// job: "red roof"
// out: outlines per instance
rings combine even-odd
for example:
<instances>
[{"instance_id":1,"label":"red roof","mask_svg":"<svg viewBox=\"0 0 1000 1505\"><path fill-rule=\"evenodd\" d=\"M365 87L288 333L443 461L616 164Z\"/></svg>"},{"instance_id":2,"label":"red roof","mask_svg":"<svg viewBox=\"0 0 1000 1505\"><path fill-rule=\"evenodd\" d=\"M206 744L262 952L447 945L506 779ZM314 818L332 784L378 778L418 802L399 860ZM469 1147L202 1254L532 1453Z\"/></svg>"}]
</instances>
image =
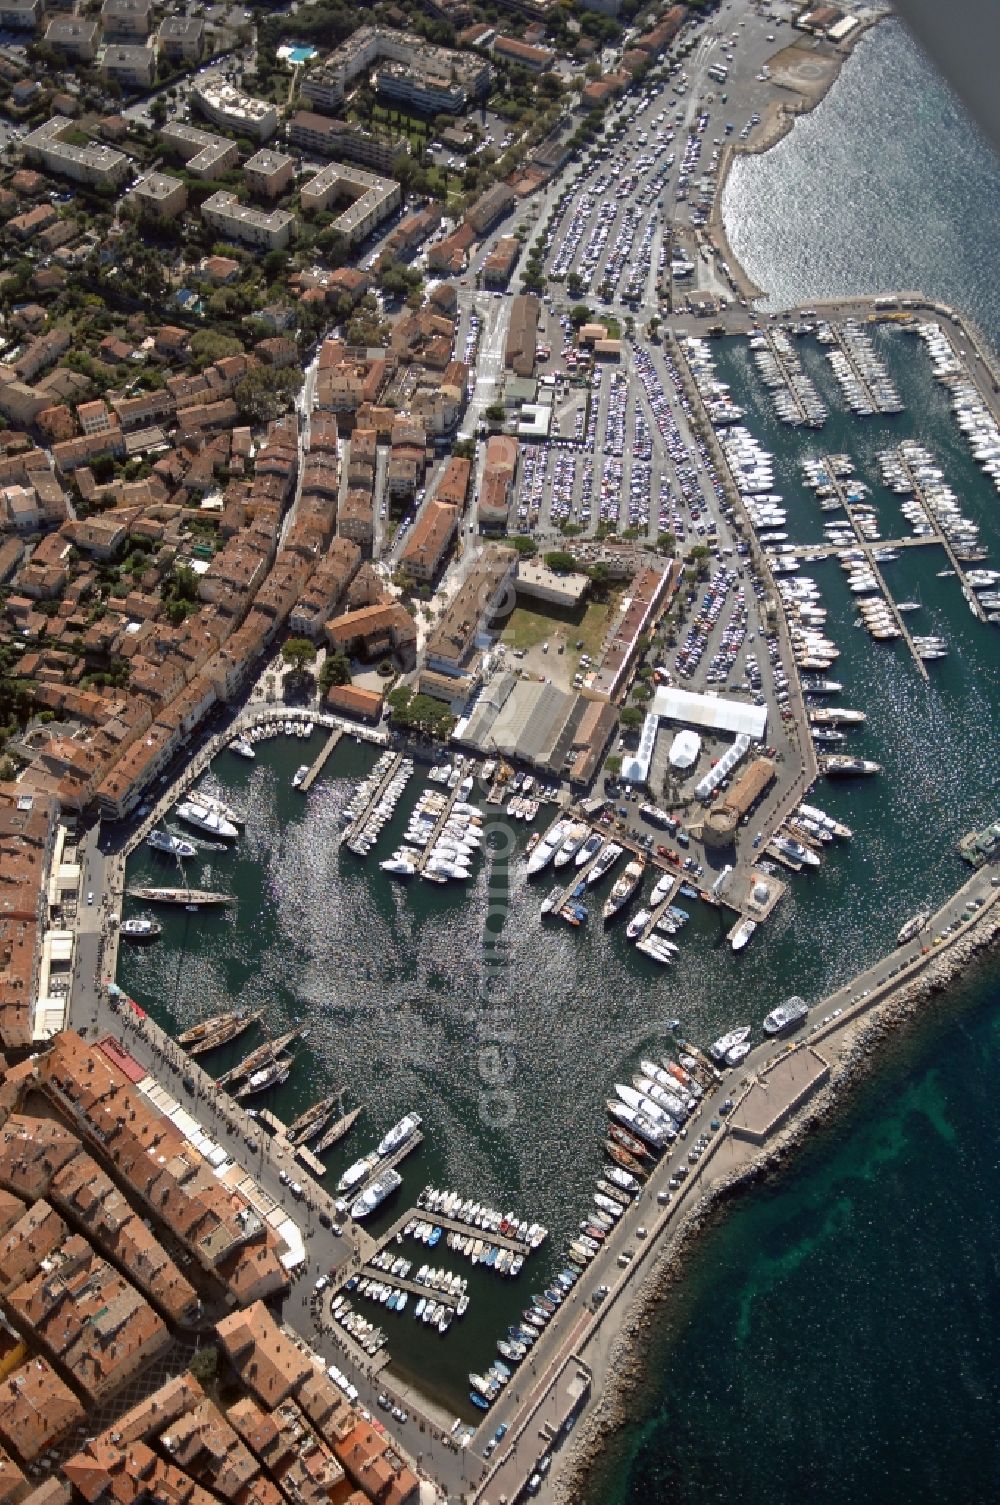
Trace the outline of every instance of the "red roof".
<instances>
[{"instance_id":1,"label":"red roof","mask_svg":"<svg viewBox=\"0 0 1000 1505\"><path fill-rule=\"evenodd\" d=\"M99 1041L99 1047L117 1069L121 1072L135 1085L149 1074L114 1037L109 1035ZM136 1004L132 1004L141 1017L145 1017L144 1012Z\"/></svg>"}]
</instances>

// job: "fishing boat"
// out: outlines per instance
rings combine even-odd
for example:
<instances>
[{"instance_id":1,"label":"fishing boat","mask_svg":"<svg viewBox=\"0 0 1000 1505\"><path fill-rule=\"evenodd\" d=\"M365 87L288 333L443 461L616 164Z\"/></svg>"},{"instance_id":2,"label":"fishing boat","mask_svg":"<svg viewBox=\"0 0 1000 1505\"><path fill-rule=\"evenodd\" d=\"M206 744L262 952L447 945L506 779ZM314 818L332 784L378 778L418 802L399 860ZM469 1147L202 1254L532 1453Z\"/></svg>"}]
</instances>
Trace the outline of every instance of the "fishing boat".
<instances>
[{"instance_id":1,"label":"fishing boat","mask_svg":"<svg viewBox=\"0 0 1000 1505\"><path fill-rule=\"evenodd\" d=\"M636 892L645 871L646 861L642 856L631 859L622 874L616 881L603 907L603 917L606 922L611 920L626 905Z\"/></svg>"},{"instance_id":2,"label":"fishing boat","mask_svg":"<svg viewBox=\"0 0 1000 1505\"><path fill-rule=\"evenodd\" d=\"M150 918L132 918L122 922L119 928L121 938L135 942L147 942L157 939L162 933L162 926L156 921Z\"/></svg>"},{"instance_id":3,"label":"fishing boat","mask_svg":"<svg viewBox=\"0 0 1000 1505\"><path fill-rule=\"evenodd\" d=\"M249 761L255 760L256 755L253 747L249 741L244 737L241 736L234 739L230 744L230 749L233 753L242 758Z\"/></svg>"},{"instance_id":4,"label":"fishing boat","mask_svg":"<svg viewBox=\"0 0 1000 1505\"><path fill-rule=\"evenodd\" d=\"M299 766L292 778L292 787L296 789L300 788L309 772L309 765L305 764Z\"/></svg>"},{"instance_id":5,"label":"fishing boat","mask_svg":"<svg viewBox=\"0 0 1000 1505\"><path fill-rule=\"evenodd\" d=\"M262 1011L237 1010L220 1013L185 1031L177 1037L179 1044L193 1056L204 1054L236 1039L261 1018Z\"/></svg>"}]
</instances>

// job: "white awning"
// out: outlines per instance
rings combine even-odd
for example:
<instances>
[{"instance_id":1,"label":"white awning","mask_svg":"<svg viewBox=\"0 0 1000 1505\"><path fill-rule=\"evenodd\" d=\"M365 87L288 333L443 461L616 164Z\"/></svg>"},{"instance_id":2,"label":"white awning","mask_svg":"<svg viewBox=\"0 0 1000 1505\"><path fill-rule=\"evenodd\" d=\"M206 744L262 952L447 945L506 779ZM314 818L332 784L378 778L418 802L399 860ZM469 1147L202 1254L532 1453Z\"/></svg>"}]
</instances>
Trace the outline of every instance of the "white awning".
<instances>
[{"instance_id":1,"label":"white awning","mask_svg":"<svg viewBox=\"0 0 1000 1505\"><path fill-rule=\"evenodd\" d=\"M753 740L763 740L767 724L767 707L729 697L701 694L665 685L657 690L652 700L652 710L659 718L709 730L749 736Z\"/></svg>"}]
</instances>

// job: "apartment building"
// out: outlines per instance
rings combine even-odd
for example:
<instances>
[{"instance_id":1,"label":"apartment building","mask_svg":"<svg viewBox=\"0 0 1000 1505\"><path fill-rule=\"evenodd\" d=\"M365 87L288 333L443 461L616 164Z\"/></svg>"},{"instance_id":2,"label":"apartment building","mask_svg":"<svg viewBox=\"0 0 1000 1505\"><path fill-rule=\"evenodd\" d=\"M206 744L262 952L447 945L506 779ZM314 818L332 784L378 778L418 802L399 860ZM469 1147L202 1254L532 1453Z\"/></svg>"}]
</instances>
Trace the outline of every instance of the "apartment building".
<instances>
[{"instance_id":1,"label":"apartment building","mask_svg":"<svg viewBox=\"0 0 1000 1505\"><path fill-rule=\"evenodd\" d=\"M291 242L295 223L294 215L282 210L266 211L242 204L233 193L218 191L202 204L201 213L204 221L221 234L247 245L269 251L284 248Z\"/></svg>"},{"instance_id":2,"label":"apartment building","mask_svg":"<svg viewBox=\"0 0 1000 1505\"><path fill-rule=\"evenodd\" d=\"M149 35L152 25L153 0L104 0L101 10L101 21L105 36L108 40L124 40L145 39Z\"/></svg>"},{"instance_id":3,"label":"apartment building","mask_svg":"<svg viewBox=\"0 0 1000 1505\"><path fill-rule=\"evenodd\" d=\"M300 200L304 212L321 212L340 200L347 197L349 204L336 218L333 226L353 245L362 241L397 208L401 200L401 186L393 180L376 176L356 167L334 162L323 169L302 188Z\"/></svg>"},{"instance_id":4,"label":"apartment building","mask_svg":"<svg viewBox=\"0 0 1000 1505\"><path fill-rule=\"evenodd\" d=\"M102 77L114 80L124 88L134 90L148 89L154 80L156 54L153 47L142 44L116 44L106 47L100 66Z\"/></svg>"},{"instance_id":5,"label":"apartment building","mask_svg":"<svg viewBox=\"0 0 1000 1505\"><path fill-rule=\"evenodd\" d=\"M381 138L359 127L329 116L307 111L298 111L291 118L287 131L289 143L309 153L355 162L380 172L390 173L399 153L409 150L406 141Z\"/></svg>"},{"instance_id":6,"label":"apartment building","mask_svg":"<svg viewBox=\"0 0 1000 1505\"><path fill-rule=\"evenodd\" d=\"M73 122L65 116L56 116L26 135L22 144L29 159L38 161L51 173L98 188L116 188L128 177L129 163L127 157L105 145L91 142L82 147L64 140L63 135L73 127Z\"/></svg>"},{"instance_id":7,"label":"apartment building","mask_svg":"<svg viewBox=\"0 0 1000 1505\"><path fill-rule=\"evenodd\" d=\"M239 150L236 142L183 123L171 123L160 131L160 139L177 153L191 174L208 181L215 179L239 162Z\"/></svg>"},{"instance_id":8,"label":"apartment building","mask_svg":"<svg viewBox=\"0 0 1000 1505\"><path fill-rule=\"evenodd\" d=\"M191 99L208 119L218 125L259 141L268 140L276 132L279 121L278 109L273 103L249 96L228 82L219 82L214 79L198 81L191 92Z\"/></svg>"},{"instance_id":9,"label":"apartment building","mask_svg":"<svg viewBox=\"0 0 1000 1505\"><path fill-rule=\"evenodd\" d=\"M400 567L417 581L431 582L436 578L457 531L461 514L459 508L448 503L434 499L425 505L410 533L400 559Z\"/></svg>"},{"instance_id":10,"label":"apartment building","mask_svg":"<svg viewBox=\"0 0 1000 1505\"><path fill-rule=\"evenodd\" d=\"M200 61L204 53L205 35L205 23L199 16L167 16L161 23L157 35L158 48L170 62L194 63Z\"/></svg>"},{"instance_id":11,"label":"apartment building","mask_svg":"<svg viewBox=\"0 0 1000 1505\"><path fill-rule=\"evenodd\" d=\"M267 149L261 149L244 165L244 180L250 193L255 197L275 200L288 188L294 177L295 165L293 157Z\"/></svg>"},{"instance_id":12,"label":"apartment building","mask_svg":"<svg viewBox=\"0 0 1000 1505\"><path fill-rule=\"evenodd\" d=\"M90 63L95 58L101 33L99 22L87 20L74 16L54 17L45 31L45 42L51 47L74 59Z\"/></svg>"},{"instance_id":13,"label":"apartment building","mask_svg":"<svg viewBox=\"0 0 1000 1505\"><path fill-rule=\"evenodd\" d=\"M495 225L512 212L517 202L517 196L506 183L498 183L486 190L467 211L466 221L475 231L479 237L485 236Z\"/></svg>"},{"instance_id":14,"label":"apartment building","mask_svg":"<svg viewBox=\"0 0 1000 1505\"><path fill-rule=\"evenodd\" d=\"M154 172L136 183L131 194L131 200L140 214L167 221L176 219L187 208L188 198L187 187L183 180L164 173Z\"/></svg>"},{"instance_id":15,"label":"apartment building","mask_svg":"<svg viewBox=\"0 0 1000 1505\"><path fill-rule=\"evenodd\" d=\"M3 0L0 4L0 28L12 30L33 30L39 25L44 13L43 0Z\"/></svg>"},{"instance_id":16,"label":"apartment building","mask_svg":"<svg viewBox=\"0 0 1000 1505\"><path fill-rule=\"evenodd\" d=\"M504 604L514 602L514 580L517 568L517 553L512 549L492 543L485 549L456 595L439 617L426 645L426 667L454 678L465 678L471 670L477 651L477 640Z\"/></svg>"},{"instance_id":17,"label":"apartment building","mask_svg":"<svg viewBox=\"0 0 1000 1505\"><path fill-rule=\"evenodd\" d=\"M425 113L458 113L489 92L492 71L487 61L473 54L435 46L414 35L384 27L369 26L360 28L329 56L321 67L307 72L300 89L301 97L321 110L336 110L342 105L348 84L375 65L375 85L381 94Z\"/></svg>"}]
</instances>

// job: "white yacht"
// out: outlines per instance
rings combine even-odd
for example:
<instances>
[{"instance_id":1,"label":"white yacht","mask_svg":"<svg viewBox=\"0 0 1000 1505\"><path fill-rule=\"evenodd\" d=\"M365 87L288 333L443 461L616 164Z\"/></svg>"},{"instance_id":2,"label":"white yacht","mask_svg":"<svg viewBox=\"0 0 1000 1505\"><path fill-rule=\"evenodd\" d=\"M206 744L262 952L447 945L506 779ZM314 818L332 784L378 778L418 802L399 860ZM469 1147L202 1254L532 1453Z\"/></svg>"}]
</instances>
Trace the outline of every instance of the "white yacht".
<instances>
[{"instance_id":1,"label":"white yacht","mask_svg":"<svg viewBox=\"0 0 1000 1505\"><path fill-rule=\"evenodd\" d=\"M217 810L200 802L194 795L177 805L177 816L188 824L208 835L226 840L236 840L239 834L237 828Z\"/></svg>"}]
</instances>

